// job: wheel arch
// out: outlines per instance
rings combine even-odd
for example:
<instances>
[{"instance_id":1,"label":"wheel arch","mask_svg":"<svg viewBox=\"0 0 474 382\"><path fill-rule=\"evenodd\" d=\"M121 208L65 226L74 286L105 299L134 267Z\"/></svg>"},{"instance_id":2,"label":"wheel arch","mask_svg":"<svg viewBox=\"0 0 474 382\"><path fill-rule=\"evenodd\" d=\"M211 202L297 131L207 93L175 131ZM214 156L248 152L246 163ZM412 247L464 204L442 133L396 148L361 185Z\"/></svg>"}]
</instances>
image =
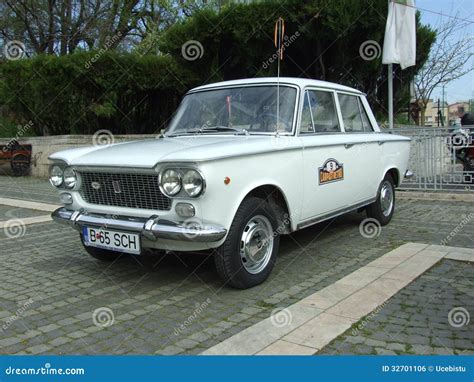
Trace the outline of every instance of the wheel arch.
<instances>
[{"instance_id":1,"label":"wheel arch","mask_svg":"<svg viewBox=\"0 0 474 382\"><path fill-rule=\"evenodd\" d=\"M262 184L264 185L257 186L247 192L242 201L249 197L257 197L267 201L275 214L281 234L287 234L293 232L291 217L291 213L288 201L284 193L281 188L273 184Z\"/></svg>"},{"instance_id":2,"label":"wheel arch","mask_svg":"<svg viewBox=\"0 0 474 382\"><path fill-rule=\"evenodd\" d=\"M396 187L400 186L401 182L400 172L398 168L394 167L389 167L384 173L384 179L387 174L391 176L394 182L395 187Z\"/></svg>"}]
</instances>

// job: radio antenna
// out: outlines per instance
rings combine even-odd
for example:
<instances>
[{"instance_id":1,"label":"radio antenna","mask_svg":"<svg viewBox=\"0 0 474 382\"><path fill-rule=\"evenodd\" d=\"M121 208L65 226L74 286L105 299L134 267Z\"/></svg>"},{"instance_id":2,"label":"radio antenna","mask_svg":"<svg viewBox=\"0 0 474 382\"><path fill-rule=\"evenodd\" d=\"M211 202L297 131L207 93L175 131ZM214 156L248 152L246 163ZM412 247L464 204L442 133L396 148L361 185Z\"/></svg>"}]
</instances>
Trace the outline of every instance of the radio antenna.
<instances>
[{"instance_id":1,"label":"radio antenna","mask_svg":"<svg viewBox=\"0 0 474 382\"><path fill-rule=\"evenodd\" d=\"M279 114L280 90L279 86L280 82L280 63L283 58L283 41L285 30L285 23L283 18L279 17L275 23L274 38L274 43L277 50L278 61L277 66L277 109L276 130L276 134L278 137L279 119Z\"/></svg>"}]
</instances>

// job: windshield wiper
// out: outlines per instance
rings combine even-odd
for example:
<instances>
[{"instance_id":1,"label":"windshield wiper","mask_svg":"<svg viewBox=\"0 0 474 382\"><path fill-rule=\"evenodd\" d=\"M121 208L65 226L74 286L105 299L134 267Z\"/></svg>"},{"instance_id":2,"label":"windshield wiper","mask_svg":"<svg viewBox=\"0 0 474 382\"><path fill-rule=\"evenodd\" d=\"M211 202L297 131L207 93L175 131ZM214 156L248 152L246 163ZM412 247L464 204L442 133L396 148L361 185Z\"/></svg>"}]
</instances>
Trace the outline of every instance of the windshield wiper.
<instances>
[{"instance_id":1,"label":"windshield wiper","mask_svg":"<svg viewBox=\"0 0 474 382\"><path fill-rule=\"evenodd\" d=\"M194 130L191 132L195 132L220 131L224 131L241 132L241 130L239 129L227 126L213 126L211 127L207 127Z\"/></svg>"},{"instance_id":2,"label":"windshield wiper","mask_svg":"<svg viewBox=\"0 0 474 382\"><path fill-rule=\"evenodd\" d=\"M202 127L198 129L187 130L185 131L179 132L172 134L166 136L169 137L173 137L183 135L193 134L197 134L211 132L233 132L239 134L245 135L247 133L245 129L243 130L227 126L222 126L218 126L206 127Z\"/></svg>"}]
</instances>

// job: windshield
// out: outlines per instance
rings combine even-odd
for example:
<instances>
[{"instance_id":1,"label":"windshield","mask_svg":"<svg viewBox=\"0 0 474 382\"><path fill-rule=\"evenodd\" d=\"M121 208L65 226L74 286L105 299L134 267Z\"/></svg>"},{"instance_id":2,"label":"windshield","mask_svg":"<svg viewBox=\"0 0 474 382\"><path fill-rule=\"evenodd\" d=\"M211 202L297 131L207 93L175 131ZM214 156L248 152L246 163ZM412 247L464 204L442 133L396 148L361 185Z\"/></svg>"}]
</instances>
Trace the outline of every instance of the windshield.
<instances>
[{"instance_id":1,"label":"windshield","mask_svg":"<svg viewBox=\"0 0 474 382\"><path fill-rule=\"evenodd\" d=\"M184 98L167 130L166 135L214 133L241 134L280 133L288 133L292 131L293 120L297 90L291 87L280 85L277 92L277 85L238 87L223 89L203 91L189 94Z\"/></svg>"}]
</instances>

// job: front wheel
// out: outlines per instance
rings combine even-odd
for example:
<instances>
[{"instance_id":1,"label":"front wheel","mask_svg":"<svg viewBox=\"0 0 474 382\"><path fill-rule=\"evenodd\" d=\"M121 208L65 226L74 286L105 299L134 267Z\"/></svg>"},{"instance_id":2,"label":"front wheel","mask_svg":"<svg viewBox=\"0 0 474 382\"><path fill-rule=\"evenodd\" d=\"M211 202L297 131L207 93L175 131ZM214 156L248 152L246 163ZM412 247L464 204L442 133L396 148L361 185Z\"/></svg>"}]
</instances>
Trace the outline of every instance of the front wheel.
<instances>
[{"instance_id":1,"label":"front wheel","mask_svg":"<svg viewBox=\"0 0 474 382\"><path fill-rule=\"evenodd\" d=\"M279 245L279 237L277 229L277 221L273 212L265 200L254 197L250 197L244 200L237 211L226 239L223 245L217 249L214 258L218 275L230 286L241 289L245 289L258 285L267 279L275 263Z\"/></svg>"},{"instance_id":2,"label":"front wheel","mask_svg":"<svg viewBox=\"0 0 474 382\"><path fill-rule=\"evenodd\" d=\"M393 179L388 173L381 183L378 190L377 199L371 204L366 208L367 216L377 220L382 226L388 224L392 218L394 212L395 206L395 188L394 184Z\"/></svg>"},{"instance_id":3,"label":"front wheel","mask_svg":"<svg viewBox=\"0 0 474 382\"><path fill-rule=\"evenodd\" d=\"M119 258L119 257L123 255L123 253L108 250L100 248L93 247L85 245L84 242L82 234L81 233L80 237L84 248L89 255L98 260L104 262L112 262Z\"/></svg>"}]
</instances>

